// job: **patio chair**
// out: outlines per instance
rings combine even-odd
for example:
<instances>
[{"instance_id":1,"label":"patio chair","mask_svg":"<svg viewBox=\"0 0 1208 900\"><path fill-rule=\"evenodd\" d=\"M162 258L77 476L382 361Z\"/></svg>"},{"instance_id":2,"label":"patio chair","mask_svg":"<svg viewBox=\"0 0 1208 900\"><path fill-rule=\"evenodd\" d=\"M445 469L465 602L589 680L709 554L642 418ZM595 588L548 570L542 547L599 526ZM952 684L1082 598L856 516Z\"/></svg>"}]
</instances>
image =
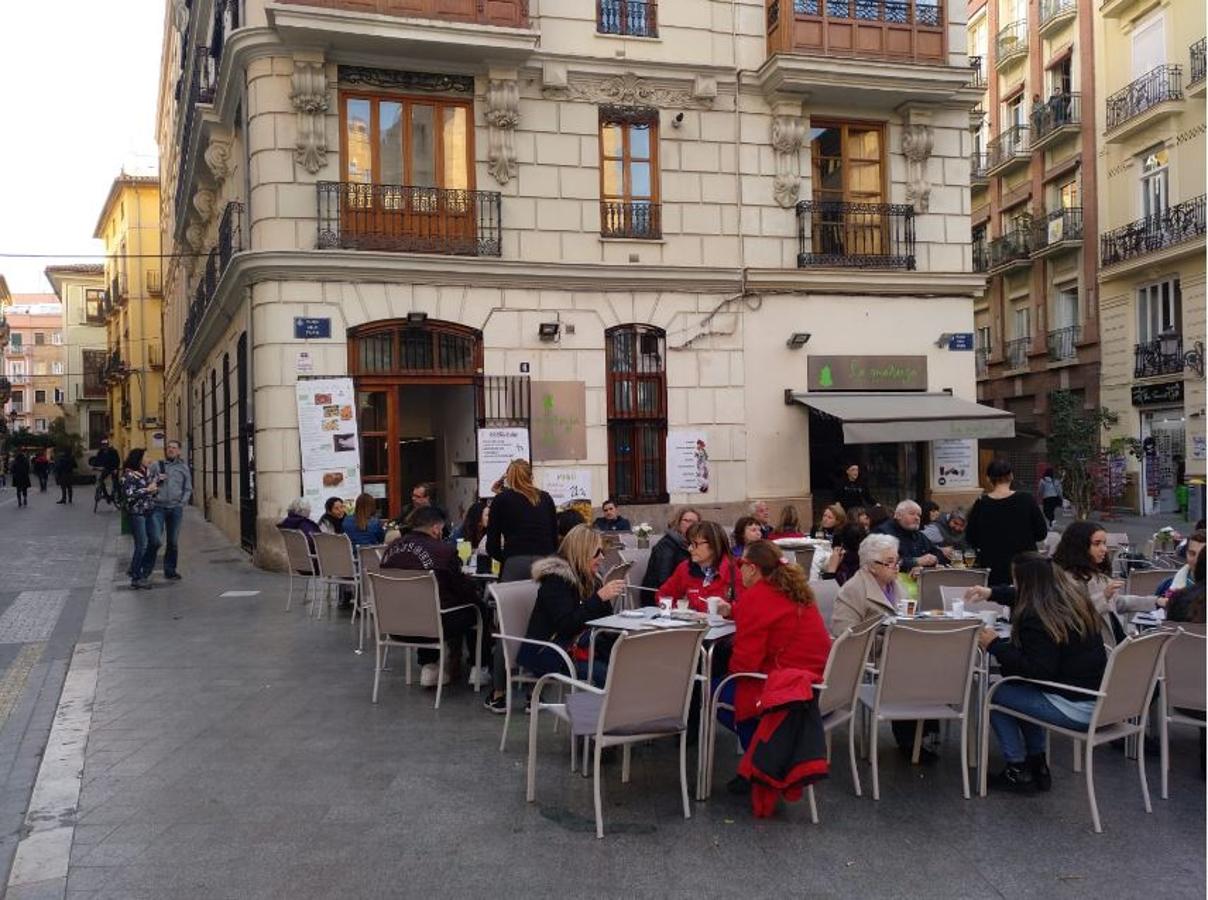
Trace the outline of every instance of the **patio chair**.
<instances>
[{"instance_id":1,"label":"patio chair","mask_svg":"<svg viewBox=\"0 0 1208 900\"><path fill-rule=\"evenodd\" d=\"M367 545L356 548L360 591L353 609L352 620L359 622L357 655L363 654L365 634L367 630L367 615L372 602L372 587L367 578L368 574L380 571L381 553L384 545Z\"/></svg>"},{"instance_id":2,"label":"patio chair","mask_svg":"<svg viewBox=\"0 0 1208 900\"><path fill-rule=\"evenodd\" d=\"M300 577L306 579L303 598L304 603L315 583L318 572L317 560L305 535L298 529L279 528L278 530L282 537L286 549L289 580L289 589L285 611L291 610L295 578Z\"/></svg>"},{"instance_id":3,"label":"patio chair","mask_svg":"<svg viewBox=\"0 0 1208 900\"><path fill-rule=\"evenodd\" d=\"M982 569L959 569L938 567L923 570L918 575L919 611L944 611L941 587L958 587L987 586L989 571Z\"/></svg>"},{"instance_id":4,"label":"patio chair","mask_svg":"<svg viewBox=\"0 0 1208 900\"><path fill-rule=\"evenodd\" d=\"M622 552L623 559L632 564L628 574L628 582L630 586L641 586L644 580L651 554L651 550L647 548L641 549L627 547Z\"/></svg>"},{"instance_id":5,"label":"patio chair","mask_svg":"<svg viewBox=\"0 0 1208 900\"><path fill-rule=\"evenodd\" d=\"M321 618L329 611L331 588L351 587L354 593L354 611L360 602L360 586L353 546L347 535L321 533L313 535L316 556L318 563L318 582L325 587L316 618Z\"/></svg>"},{"instance_id":6,"label":"patio chair","mask_svg":"<svg viewBox=\"0 0 1208 900\"><path fill-rule=\"evenodd\" d=\"M618 544L615 548L606 548L599 567L600 573L607 573L618 566L623 564L624 558Z\"/></svg>"},{"instance_id":7,"label":"patio chair","mask_svg":"<svg viewBox=\"0 0 1208 900\"><path fill-rule=\"evenodd\" d=\"M536 581L527 580L492 584L487 589L495 602L498 631L494 636L500 644L506 674L505 715L499 750L504 751L512 712L513 690L515 685L535 683L538 679L520 668L516 660L520 645L527 644L551 648L561 657L569 676L573 678L576 672L575 666L563 648L551 642L532 639L525 637L533 609L535 605L539 586ZM572 756L572 769L575 762Z\"/></svg>"},{"instance_id":8,"label":"patio chair","mask_svg":"<svg viewBox=\"0 0 1208 900\"><path fill-rule=\"evenodd\" d=\"M1166 647L1163 677L1159 683L1161 700L1158 708L1160 721L1161 793L1162 799L1168 799L1169 748L1169 727L1170 723L1193 726L1200 729L1208 728L1205 715L1208 710L1208 699L1206 695L1206 645L1208 638L1203 624L1184 624L1179 627L1175 636ZM1200 713L1199 717L1188 714L1195 711Z\"/></svg>"},{"instance_id":9,"label":"patio chair","mask_svg":"<svg viewBox=\"0 0 1208 900\"><path fill-rule=\"evenodd\" d=\"M380 677L384 663L383 650L391 646L437 650L440 675L437 679L434 709L439 709L444 679L446 650L443 621L444 615L464 609L472 609L478 621L475 667L481 667L482 641L481 612L472 603L441 609L438 583L434 571L423 571L399 576L371 572L368 576L374 599L372 606L375 640L375 667L372 702L376 704ZM411 684L411 661L408 653L405 664L405 684Z\"/></svg>"},{"instance_id":10,"label":"patio chair","mask_svg":"<svg viewBox=\"0 0 1208 900\"><path fill-rule=\"evenodd\" d=\"M914 755L917 759L925 720L960 720L961 770L964 798L970 798L968 770L968 707L977 649L977 638L981 622L941 621L894 622L885 631L878 667L872 669L876 683L860 685L857 694L859 703L870 711L870 754L873 782L873 800L879 800L878 743L879 724L884 721L908 720L917 721Z\"/></svg>"},{"instance_id":11,"label":"patio chair","mask_svg":"<svg viewBox=\"0 0 1208 900\"><path fill-rule=\"evenodd\" d=\"M815 546L811 546L795 550L795 562L804 572L808 580L812 570L812 565L816 550Z\"/></svg>"},{"instance_id":12,"label":"patio chair","mask_svg":"<svg viewBox=\"0 0 1208 900\"><path fill-rule=\"evenodd\" d=\"M559 705L540 701L545 687L555 683L573 688L561 708L570 725L572 744L580 737L595 738L593 781L597 838L603 838L601 782L601 755L604 747L623 746L621 783L629 783L630 745L668 737L679 737L680 787L685 820L691 817L687 773L688 712L705 628L685 627L648 632L626 633L613 646L606 682L602 689L559 673L546 674L536 681L531 702L526 800L535 802L537 737L540 713Z\"/></svg>"},{"instance_id":13,"label":"patio chair","mask_svg":"<svg viewBox=\"0 0 1208 900\"><path fill-rule=\"evenodd\" d=\"M817 606L829 633L835 603L841 586L835 579L824 579L809 582L809 586L814 595Z\"/></svg>"},{"instance_id":14,"label":"patio chair","mask_svg":"<svg viewBox=\"0 0 1208 900\"><path fill-rule=\"evenodd\" d=\"M998 711L1069 737L1084 746L1084 765L1089 803L1095 833L1102 833L1093 780L1093 752L1097 746L1135 735L1143 736L1146 729L1150 703L1168 642L1176 636L1174 631L1156 630L1141 636L1130 637L1115 647L1110 654L1099 690L1094 691L1056 683L1013 676L1003 678L990 687L983 710L982 741L980 760L980 794L986 794L990 712ZM1086 731L1068 729L1030 717L1016 710L994 704L994 696L1002 684L1020 682L1072 691L1097 701ZM1145 771L1144 740L1138 740L1138 771L1146 813L1152 813Z\"/></svg>"},{"instance_id":15,"label":"patio chair","mask_svg":"<svg viewBox=\"0 0 1208 900\"><path fill-rule=\"evenodd\" d=\"M1155 569L1138 570L1130 571L1127 578L1125 593L1131 596L1155 596L1159 585L1177 575L1177 570Z\"/></svg>"}]
</instances>

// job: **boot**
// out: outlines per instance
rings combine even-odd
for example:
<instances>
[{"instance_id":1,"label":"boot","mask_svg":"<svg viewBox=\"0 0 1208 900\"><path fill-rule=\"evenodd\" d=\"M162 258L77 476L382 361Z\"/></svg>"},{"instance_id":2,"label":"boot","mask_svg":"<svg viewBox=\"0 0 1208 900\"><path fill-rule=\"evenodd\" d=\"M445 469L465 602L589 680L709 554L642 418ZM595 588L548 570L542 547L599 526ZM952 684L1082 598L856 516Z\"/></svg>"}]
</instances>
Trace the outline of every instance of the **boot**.
<instances>
[{"instance_id":1,"label":"boot","mask_svg":"<svg viewBox=\"0 0 1208 900\"><path fill-rule=\"evenodd\" d=\"M1039 791L1046 792L1051 789L1052 782L1050 769L1047 765L1046 755L1043 753L1027 756L1026 765L1030 771L1033 781Z\"/></svg>"},{"instance_id":2,"label":"boot","mask_svg":"<svg viewBox=\"0 0 1208 900\"><path fill-rule=\"evenodd\" d=\"M1001 773L989 775L988 786L995 789L1017 793L1030 793L1035 786L1031 772L1024 763L1008 763Z\"/></svg>"}]
</instances>

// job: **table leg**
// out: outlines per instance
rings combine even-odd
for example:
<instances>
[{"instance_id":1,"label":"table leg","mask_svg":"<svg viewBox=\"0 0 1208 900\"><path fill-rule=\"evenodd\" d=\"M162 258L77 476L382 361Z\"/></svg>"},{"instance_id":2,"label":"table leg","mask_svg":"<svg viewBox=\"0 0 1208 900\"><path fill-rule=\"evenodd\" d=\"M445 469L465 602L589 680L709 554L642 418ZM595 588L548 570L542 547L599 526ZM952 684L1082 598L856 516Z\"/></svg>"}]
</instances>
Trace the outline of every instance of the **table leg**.
<instances>
[{"instance_id":1,"label":"table leg","mask_svg":"<svg viewBox=\"0 0 1208 900\"><path fill-rule=\"evenodd\" d=\"M698 734L696 800L701 801L706 800L707 730L711 723L710 718L713 714L711 699L711 674L714 650L716 642L707 648L702 656L701 665L701 698L698 728Z\"/></svg>"}]
</instances>

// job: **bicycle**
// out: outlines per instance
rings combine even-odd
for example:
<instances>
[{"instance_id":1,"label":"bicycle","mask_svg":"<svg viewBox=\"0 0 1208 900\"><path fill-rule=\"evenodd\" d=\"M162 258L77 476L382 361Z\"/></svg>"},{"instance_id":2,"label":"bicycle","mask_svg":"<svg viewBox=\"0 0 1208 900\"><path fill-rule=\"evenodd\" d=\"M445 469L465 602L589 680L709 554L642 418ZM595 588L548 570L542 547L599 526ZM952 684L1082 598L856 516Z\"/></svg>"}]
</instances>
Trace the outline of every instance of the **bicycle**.
<instances>
[{"instance_id":1,"label":"bicycle","mask_svg":"<svg viewBox=\"0 0 1208 900\"><path fill-rule=\"evenodd\" d=\"M96 487L94 493L94 514L98 511L102 498L113 507L117 507L117 494L118 488L116 474L108 470L93 468L94 472L99 472L96 479ZM113 492L106 489L106 480L107 474L113 482Z\"/></svg>"}]
</instances>

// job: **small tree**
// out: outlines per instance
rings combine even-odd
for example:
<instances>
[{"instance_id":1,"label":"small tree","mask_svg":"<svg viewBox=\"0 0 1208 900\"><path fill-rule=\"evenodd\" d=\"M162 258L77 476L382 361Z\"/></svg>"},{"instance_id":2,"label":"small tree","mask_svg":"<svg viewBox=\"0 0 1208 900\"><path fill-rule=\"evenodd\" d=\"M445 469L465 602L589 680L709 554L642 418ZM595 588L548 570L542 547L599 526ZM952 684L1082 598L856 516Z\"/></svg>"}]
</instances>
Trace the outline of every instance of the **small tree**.
<instances>
[{"instance_id":1,"label":"small tree","mask_svg":"<svg viewBox=\"0 0 1208 900\"><path fill-rule=\"evenodd\" d=\"M1076 518L1084 520L1090 517L1097 490L1096 468L1102 457L1101 446L1102 431L1118 422L1118 416L1102 406L1092 410L1084 410L1080 397L1068 391L1057 391L1050 395L1049 411L1050 419L1050 434L1047 440L1048 459L1058 471L1063 483L1063 493L1073 506Z\"/></svg>"},{"instance_id":2,"label":"small tree","mask_svg":"<svg viewBox=\"0 0 1208 900\"><path fill-rule=\"evenodd\" d=\"M50 423L47 433L51 443L56 451L66 449L73 459L79 458L83 452L83 443L82 438L78 433L68 432L65 417L58 417Z\"/></svg>"}]
</instances>

